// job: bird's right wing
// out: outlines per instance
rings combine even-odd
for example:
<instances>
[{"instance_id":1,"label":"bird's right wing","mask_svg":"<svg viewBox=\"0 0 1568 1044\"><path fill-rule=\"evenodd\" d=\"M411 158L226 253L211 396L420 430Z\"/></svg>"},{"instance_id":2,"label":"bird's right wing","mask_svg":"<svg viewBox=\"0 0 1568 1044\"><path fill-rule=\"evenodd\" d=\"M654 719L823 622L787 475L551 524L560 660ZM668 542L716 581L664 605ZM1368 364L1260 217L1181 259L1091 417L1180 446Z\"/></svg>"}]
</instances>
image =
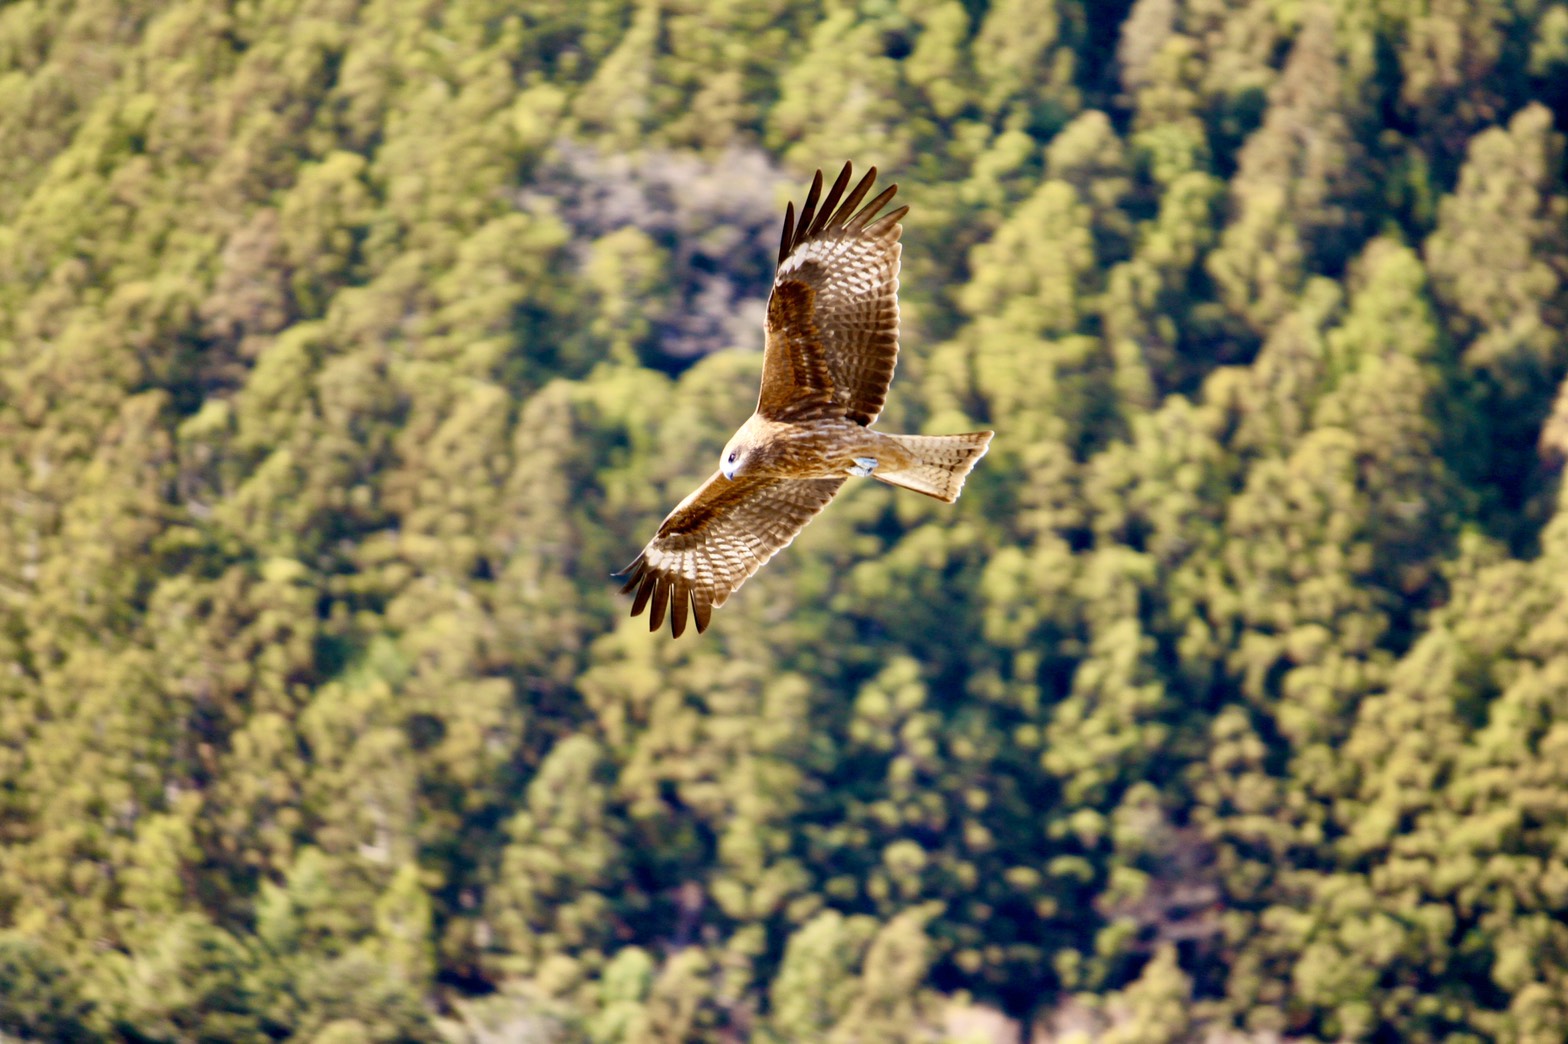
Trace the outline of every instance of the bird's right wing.
<instances>
[{"instance_id":1,"label":"bird's right wing","mask_svg":"<svg viewBox=\"0 0 1568 1044\"><path fill-rule=\"evenodd\" d=\"M621 593L636 592L630 615L636 616L651 604L650 631L659 631L668 609L674 638L684 632L690 607L699 633L707 628L713 607L720 605L794 536L834 497L845 478L800 479L739 475L733 481L718 471L671 512L640 556L618 574L629 576Z\"/></svg>"}]
</instances>

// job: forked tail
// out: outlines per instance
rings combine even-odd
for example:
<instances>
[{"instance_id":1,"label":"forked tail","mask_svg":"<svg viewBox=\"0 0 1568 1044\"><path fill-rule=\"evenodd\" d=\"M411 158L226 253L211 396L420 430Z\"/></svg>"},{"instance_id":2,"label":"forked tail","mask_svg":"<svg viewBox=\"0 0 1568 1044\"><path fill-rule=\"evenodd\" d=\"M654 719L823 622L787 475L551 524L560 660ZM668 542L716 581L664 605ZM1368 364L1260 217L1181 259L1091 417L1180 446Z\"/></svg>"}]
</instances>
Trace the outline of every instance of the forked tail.
<instances>
[{"instance_id":1,"label":"forked tail","mask_svg":"<svg viewBox=\"0 0 1568 1044\"><path fill-rule=\"evenodd\" d=\"M895 440L900 447L910 454L912 463L894 470L885 463L873 473L873 477L885 483L914 491L950 503L958 498L967 476L978 460L985 455L994 432L986 431L964 434L933 436L899 435L883 433L884 437Z\"/></svg>"}]
</instances>

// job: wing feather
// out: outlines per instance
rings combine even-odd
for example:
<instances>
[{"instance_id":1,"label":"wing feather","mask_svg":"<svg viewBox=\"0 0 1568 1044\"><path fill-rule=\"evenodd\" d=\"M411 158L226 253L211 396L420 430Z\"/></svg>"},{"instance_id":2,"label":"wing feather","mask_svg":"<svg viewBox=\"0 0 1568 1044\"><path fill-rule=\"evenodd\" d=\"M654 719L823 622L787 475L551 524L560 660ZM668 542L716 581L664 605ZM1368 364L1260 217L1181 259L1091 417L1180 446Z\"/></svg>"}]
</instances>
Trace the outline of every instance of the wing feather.
<instances>
[{"instance_id":1,"label":"wing feather","mask_svg":"<svg viewBox=\"0 0 1568 1044\"><path fill-rule=\"evenodd\" d=\"M792 201L787 203L781 238L781 244L777 264L782 265L792 247L795 223L794 222L794 206Z\"/></svg>"},{"instance_id":2,"label":"wing feather","mask_svg":"<svg viewBox=\"0 0 1568 1044\"><path fill-rule=\"evenodd\" d=\"M621 593L636 591L631 616L637 616L650 607L650 631L659 631L668 614L673 635L678 638L692 619L700 633L708 627L713 608L719 606L778 551L789 544L810 519L834 497L844 478L800 479L740 475L733 481L716 472L665 519L654 538L622 573L628 577Z\"/></svg>"},{"instance_id":3,"label":"wing feather","mask_svg":"<svg viewBox=\"0 0 1568 1044\"><path fill-rule=\"evenodd\" d=\"M690 600L690 589L681 589L675 591L671 603L671 619L672 635L678 636L684 632L687 623Z\"/></svg>"},{"instance_id":4,"label":"wing feather","mask_svg":"<svg viewBox=\"0 0 1568 1044\"><path fill-rule=\"evenodd\" d=\"M830 412L870 425L880 413L895 369L898 350L898 277L901 253L901 221L907 206L879 216L898 190L895 184L860 206L876 180L874 167L846 194L852 165L846 164L825 197L821 197L822 173L818 171L797 218L791 205L786 208L778 271L768 306L766 350L758 412L773 419L798 420Z\"/></svg>"},{"instance_id":5,"label":"wing feather","mask_svg":"<svg viewBox=\"0 0 1568 1044\"><path fill-rule=\"evenodd\" d=\"M807 235L815 235L820 233L828 221L833 219L838 211L840 199L848 182L851 170L847 163L836 179L832 187L822 202L816 217L813 221L802 221L802 226L808 229ZM819 170L813 185L821 185L821 173Z\"/></svg>"},{"instance_id":6,"label":"wing feather","mask_svg":"<svg viewBox=\"0 0 1568 1044\"><path fill-rule=\"evenodd\" d=\"M653 592L657 577L651 574L640 575L640 583L633 604L633 615L639 615L646 606Z\"/></svg>"},{"instance_id":7,"label":"wing feather","mask_svg":"<svg viewBox=\"0 0 1568 1044\"><path fill-rule=\"evenodd\" d=\"M810 228L816 213L816 208L823 182L822 172L818 169L806 198L802 205L796 228L804 232Z\"/></svg>"},{"instance_id":8,"label":"wing feather","mask_svg":"<svg viewBox=\"0 0 1568 1044\"><path fill-rule=\"evenodd\" d=\"M672 579L668 574L656 573L652 576L655 581L654 586L654 596L650 609L650 631L657 631L661 628L669 605L672 585Z\"/></svg>"},{"instance_id":9,"label":"wing feather","mask_svg":"<svg viewBox=\"0 0 1568 1044\"><path fill-rule=\"evenodd\" d=\"M706 589L694 586L691 593L695 623L699 633L705 631L710 622L713 605L711 594Z\"/></svg>"}]
</instances>

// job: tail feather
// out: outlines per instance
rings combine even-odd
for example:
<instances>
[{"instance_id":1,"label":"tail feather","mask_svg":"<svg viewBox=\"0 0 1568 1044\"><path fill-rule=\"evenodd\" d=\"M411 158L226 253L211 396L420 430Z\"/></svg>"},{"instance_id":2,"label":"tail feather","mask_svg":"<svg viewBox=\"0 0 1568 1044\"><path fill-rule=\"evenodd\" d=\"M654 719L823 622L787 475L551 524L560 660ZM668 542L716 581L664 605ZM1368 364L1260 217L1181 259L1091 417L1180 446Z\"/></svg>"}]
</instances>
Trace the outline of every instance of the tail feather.
<instances>
[{"instance_id":1,"label":"tail feather","mask_svg":"<svg viewBox=\"0 0 1568 1044\"><path fill-rule=\"evenodd\" d=\"M985 455L994 432L986 431L965 434L932 436L898 435L883 433L885 438L892 439L913 458L911 463L896 469L884 465L877 468L873 477L887 484L911 490L950 503L958 499L966 478L979 459Z\"/></svg>"}]
</instances>

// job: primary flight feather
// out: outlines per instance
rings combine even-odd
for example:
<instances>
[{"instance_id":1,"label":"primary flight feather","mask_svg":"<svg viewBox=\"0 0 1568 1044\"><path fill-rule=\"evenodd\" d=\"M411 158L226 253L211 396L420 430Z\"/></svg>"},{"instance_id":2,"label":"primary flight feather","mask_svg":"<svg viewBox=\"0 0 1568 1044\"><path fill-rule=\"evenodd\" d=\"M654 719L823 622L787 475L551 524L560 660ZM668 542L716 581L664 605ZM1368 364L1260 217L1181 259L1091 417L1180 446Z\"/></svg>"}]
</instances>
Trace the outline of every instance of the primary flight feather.
<instances>
[{"instance_id":1,"label":"primary flight feather","mask_svg":"<svg viewBox=\"0 0 1568 1044\"><path fill-rule=\"evenodd\" d=\"M765 353L757 409L722 450L720 469L672 511L643 551L620 575L629 575L622 593L635 592L631 615L650 609L650 629L658 632L668 614L673 635L679 638L691 617L700 633L707 628L712 612L803 528L833 497L849 476L866 476L951 503L958 497L967 475L989 446L993 431L941 436L896 435L871 430L885 402L898 354L898 285L904 205L878 217L898 189L891 185L862 206L876 179L874 167L846 194L852 167L847 163L824 198L822 173L818 170L797 219L792 202L786 209L777 271L767 308Z\"/></svg>"}]
</instances>

